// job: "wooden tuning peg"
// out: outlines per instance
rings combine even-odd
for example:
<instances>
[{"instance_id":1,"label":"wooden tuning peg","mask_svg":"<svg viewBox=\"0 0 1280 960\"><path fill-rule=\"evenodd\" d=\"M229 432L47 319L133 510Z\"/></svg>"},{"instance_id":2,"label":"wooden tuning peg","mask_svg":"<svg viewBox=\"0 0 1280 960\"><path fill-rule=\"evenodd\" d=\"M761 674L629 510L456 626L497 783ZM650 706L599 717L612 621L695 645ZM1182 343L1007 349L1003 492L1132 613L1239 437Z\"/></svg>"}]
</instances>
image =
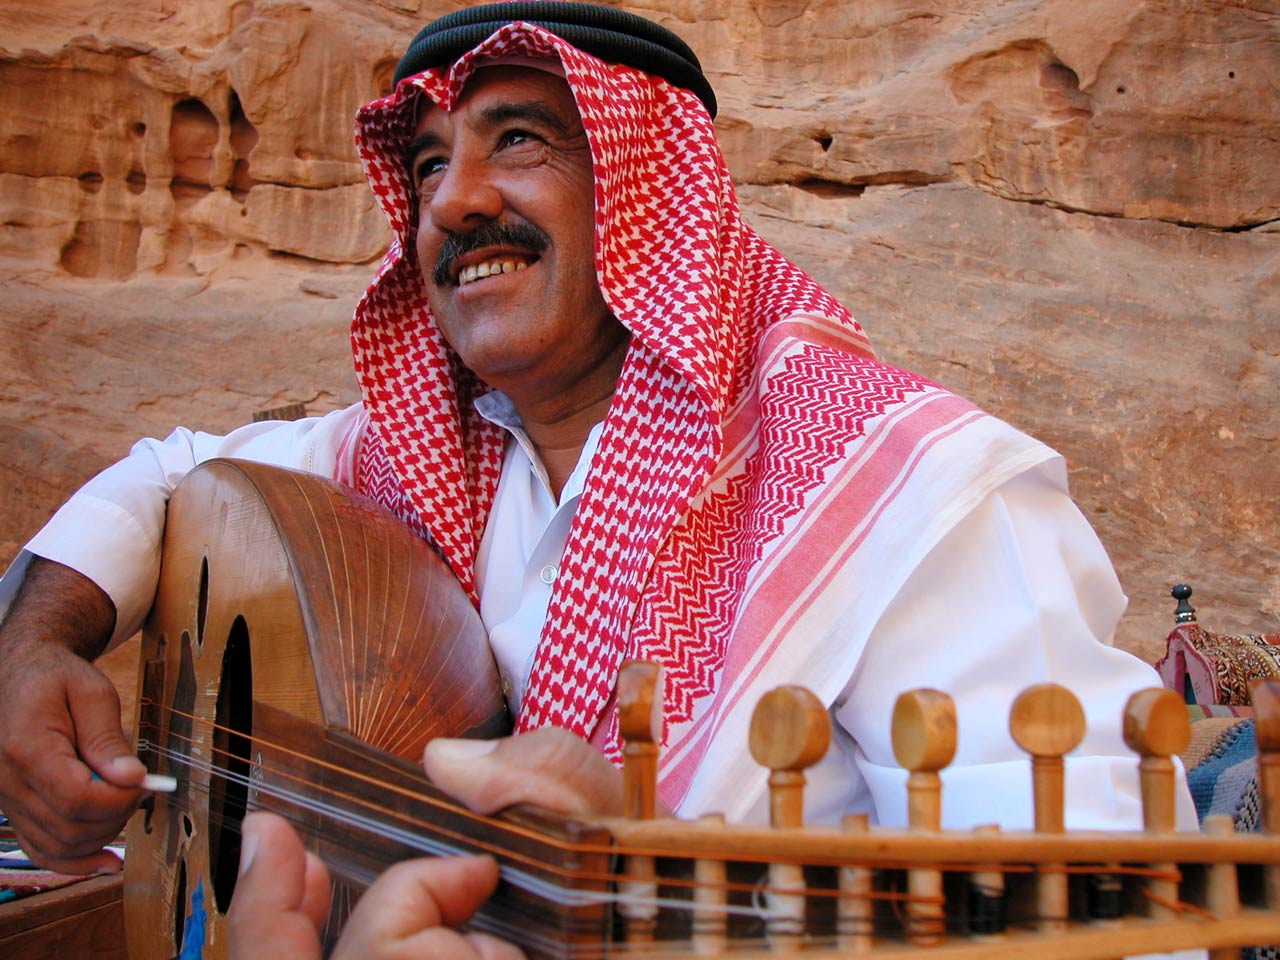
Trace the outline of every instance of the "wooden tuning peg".
<instances>
[{"instance_id":1,"label":"wooden tuning peg","mask_svg":"<svg viewBox=\"0 0 1280 960\"><path fill-rule=\"evenodd\" d=\"M1175 822L1175 795L1174 764L1171 757L1185 749L1190 739L1190 724L1185 703L1175 692L1162 688L1151 688L1136 692L1128 699L1123 718L1123 735L1127 746L1141 757L1139 767L1143 805L1144 827L1148 832L1172 832Z\"/></svg>"},{"instance_id":2,"label":"wooden tuning peg","mask_svg":"<svg viewBox=\"0 0 1280 960\"><path fill-rule=\"evenodd\" d=\"M1270 680L1258 680L1251 684L1251 699L1255 712L1254 724L1257 748L1258 777L1263 810L1261 829L1273 833L1280 833L1280 681Z\"/></svg>"},{"instance_id":3,"label":"wooden tuning peg","mask_svg":"<svg viewBox=\"0 0 1280 960\"><path fill-rule=\"evenodd\" d=\"M1163 688L1151 688L1136 692L1128 699L1123 718L1123 733L1126 744L1140 756L1139 770L1143 809L1144 829L1150 833L1169 833L1175 829L1175 766L1171 756L1186 748L1190 738L1190 724L1184 700L1173 691ZM1178 895L1176 864L1156 863L1151 865L1156 874L1145 884L1151 899L1148 909L1153 918L1167 918L1173 915Z\"/></svg>"},{"instance_id":4,"label":"wooden tuning peg","mask_svg":"<svg viewBox=\"0 0 1280 960\"><path fill-rule=\"evenodd\" d=\"M1032 759L1034 823L1037 832L1059 834L1064 831L1064 755L1079 745L1085 731L1085 717L1078 699L1067 689L1056 684L1047 683L1033 686L1023 691L1015 700L1010 711L1009 726L1013 739ZM1069 903L1068 876L1063 870L1041 870L1036 877L1037 912L1041 931L1051 932L1065 929Z\"/></svg>"},{"instance_id":5,"label":"wooden tuning peg","mask_svg":"<svg viewBox=\"0 0 1280 960\"><path fill-rule=\"evenodd\" d=\"M1250 684L1251 700L1255 710L1254 724L1257 749L1258 784L1260 789L1262 831L1275 835L1280 833L1280 680L1259 680ZM1265 879L1267 903L1271 909L1280 909L1280 866L1273 865L1266 868Z\"/></svg>"},{"instance_id":6,"label":"wooden tuning peg","mask_svg":"<svg viewBox=\"0 0 1280 960\"><path fill-rule=\"evenodd\" d=\"M830 721L826 709L813 693L799 686L783 686L774 689L761 698L753 713L749 733L749 749L757 762L770 770L771 824L782 829L802 826L804 771L823 757L830 743Z\"/></svg>"},{"instance_id":7,"label":"wooden tuning peg","mask_svg":"<svg viewBox=\"0 0 1280 960\"><path fill-rule=\"evenodd\" d=\"M662 699L659 692L662 679L661 666L647 661L625 661L620 670L616 686L616 706L620 735L623 740L623 792L624 816L634 819L653 819L655 815L658 744L662 719Z\"/></svg>"},{"instance_id":8,"label":"wooden tuning peg","mask_svg":"<svg viewBox=\"0 0 1280 960\"><path fill-rule=\"evenodd\" d=\"M807 689L796 686L784 686L773 689L761 698L753 712L749 733L749 749L757 762L771 771L769 779L771 825L776 828L800 828L803 824L803 805L804 771L823 757L830 743L830 720L824 705ZM797 863L776 862L769 866L769 917L765 926L773 953L791 953L798 949L804 928L805 904L803 868Z\"/></svg>"},{"instance_id":9,"label":"wooden tuning peg","mask_svg":"<svg viewBox=\"0 0 1280 960\"><path fill-rule=\"evenodd\" d=\"M1085 717L1078 699L1067 689L1057 684L1047 683L1033 686L1022 692L1015 700L1010 711L1009 728L1014 741L1032 757L1035 829L1044 833L1062 833L1064 829L1064 769L1063 756L1078 746L1085 733Z\"/></svg>"},{"instance_id":10,"label":"wooden tuning peg","mask_svg":"<svg viewBox=\"0 0 1280 960\"><path fill-rule=\"evenodd\" d=\"M932 689L918 689L901 694L896 701L892 719L892 742L896 761L911 774L908 779L908 823L912 829L936 831L941 827L941 783L938 772L952 761L956 747L956 719L954 703L947 694Z\"/></svg>"},{"instance_id":11,"label":"wooden tuning peg","mask_svg":"<svg viewBox=\"0 0 1280 960\"><path fill-rule=\"evenodd\" d=\"M653 819L655 815L657 758L662 716L660 688L662 678L660 665L645 661L626 661L621 666L616 683L616 707L620 735L623 740L623 814L630 819ZM627 879L620 886L619 913L623 919L627 941L638 946L652 942L658 916L655 862L651 856L631 855L626 858L623 871Z\"/></svg>"},{"instance_id":12,"label":"wooden tuning peg","mask_svg":"<svg viewBox=\"0 0 1280 960\"><path fill-rule=\"evenodd\" d=\"M907 784L908 824L911 829L934 832L941 829L941 780L938 772L953 760L956 747L956 719L954 703L947 694L931 689L918 689L900 694L893 710L891 737L896 760L909 772ZM945 911L941 871L917 867L908 872L907 936L910 943L920 946L932 946L941 943L945 934Z\"/></svg>"}]
</instances>

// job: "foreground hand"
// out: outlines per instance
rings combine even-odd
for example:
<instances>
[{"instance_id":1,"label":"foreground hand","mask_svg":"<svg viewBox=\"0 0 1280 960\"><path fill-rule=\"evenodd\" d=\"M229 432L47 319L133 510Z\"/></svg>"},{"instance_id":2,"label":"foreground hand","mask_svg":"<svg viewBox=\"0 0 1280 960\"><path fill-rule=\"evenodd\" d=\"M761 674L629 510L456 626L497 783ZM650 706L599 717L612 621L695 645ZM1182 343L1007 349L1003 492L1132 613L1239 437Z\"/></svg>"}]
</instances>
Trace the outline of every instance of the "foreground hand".
<instances>
[{"instance_id":1,"label":"foreground hand","mask_svg":"<svg viewBox=\"0 0 1280 960\"><path fill-rule=\"evenodd\" d=\"M363 895L349 919L332 955L335 960L384 960L418 958L425 960L515 960L523 955L517 949L491 936L449 929L464 923L492 892L497 881L497 865L485 857L407 860L390 868ZM328 907L329 883L326 869L314 855L306 852L296 834L283 819L269 813L254 813L245 818L240 874L228 916L228 943L230 960L320 960L320 934Z\"/></svg>"},{"instance_id":2,"label":"foreground hand","mask_svg":"<svg viewBox=\"0 0 1280 960\"><path fill-rule=\"evenodd\" d=\"M525 734L488 741L439 738L428 743L423 756L426 773L435 785L477 813L490 814L517 804L529 804L570 816L619 816L623 811L622 773L587 743L565 730L548 726Z\"/></svg>"},{"instance_id":3,"label":"foreground hand","mask_svg":"<svg viewBox=\"0 0 1280 960\"><path fill-rule=\"evenodd\" d=\"M102 847L114 840L145 793L138 787L146 771L133 752L121 729L119 697L110 680L85 660L57 644L8 641L0 653L0 808L12 823L22 847L36 864L64 873L118 872L121 861Z\"/></svg>"}]
</instances>

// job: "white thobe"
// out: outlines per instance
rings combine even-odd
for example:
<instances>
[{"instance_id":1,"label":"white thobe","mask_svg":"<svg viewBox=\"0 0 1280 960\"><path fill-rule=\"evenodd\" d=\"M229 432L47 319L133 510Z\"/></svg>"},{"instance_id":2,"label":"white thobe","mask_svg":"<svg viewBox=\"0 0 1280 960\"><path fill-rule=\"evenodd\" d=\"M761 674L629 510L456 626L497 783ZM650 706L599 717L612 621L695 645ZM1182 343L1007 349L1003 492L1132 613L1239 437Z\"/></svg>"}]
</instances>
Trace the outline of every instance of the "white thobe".
<instances>
[{"instance_id":1,"label":"white thobe","mask_svg":"<svg viewBox=\"0 0 1280 960\"><path fill-rule=\"evenodd\" d=\"M1134 758L1119 739L1119 716L1129 692L1160 683L1151 667L1107 645L1125 602L1102 545L1068 497L1033 469L1008 481L984 499L937 544L892 600L831 711L835 730L831 752L809 775L805 814L813 822L832 822L845 812L869 812L883 825L905 823L905 775L893 761L888 719L897 693L923 685L949 691L956 701L959 731L956 759L944 772L943 824L954 827L993 821L1014 829L1032 824L1030 768L1007 734L1008 705L1025 686L1052 679L1080 695L1092 730L1068 764L1067 826L1072 829L1135 827L1141 823ZM197 463L216 457L238 457L334 476L340 449L360 408L352 407L318 419L249 425L222 437L179 429L163 441L146 440L80 490L29 543L0 584L0 608L6 607L30 555L39 555L74 568L104 588L117 607L116 643L137 631L151 603L158 574L165 505L171 489ZM476 561L482 615L513 712L523 695L563 549L600 430L595 428L557 501L509 402L491 393L480 410L511 432L494 504ZM1189 795L1181 797L1180 824L1195 828L1194 810ZM756 814L764 816L766 797L760 796ZM984 576L969 578L963 572L981 568Z\"/></svg>"}]
</instances>

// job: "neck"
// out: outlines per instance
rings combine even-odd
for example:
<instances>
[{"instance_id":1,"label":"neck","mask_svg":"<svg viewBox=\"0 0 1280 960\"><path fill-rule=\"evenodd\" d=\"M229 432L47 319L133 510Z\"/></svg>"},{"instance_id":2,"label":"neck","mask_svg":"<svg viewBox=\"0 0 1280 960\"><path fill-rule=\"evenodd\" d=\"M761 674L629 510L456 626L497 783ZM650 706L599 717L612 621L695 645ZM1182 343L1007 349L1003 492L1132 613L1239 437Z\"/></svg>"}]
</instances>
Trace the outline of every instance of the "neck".
<instances>
[{"instance_id":1,"label":"neck","mask_svg":"<svg viewBox=\"0 0 1280 960\"><path fill-rule=\"evenodd\" d=\"M581 406L565 411L562 415L543 419L534 419L522 413L524 428L547 472L548 480L553 495L557 501L564 486L577 463L591 429L604 418L613 395L613 385L609 386L608 392Z\"/></svg>"},{"instance_id":2,"label":"neck","mask_svg":"<svg viewBox=\"0 0 1280 960\"><path fill-rule=\"evenodd\" d=\"M551 491L556 500L577 463L592 428L604 419L617 384L629 341L624 336L604 361L593 369L590 376L569 387L564 387L541 399L512 397L524 429L546 470Z\"/></svg>"}]
</instances>

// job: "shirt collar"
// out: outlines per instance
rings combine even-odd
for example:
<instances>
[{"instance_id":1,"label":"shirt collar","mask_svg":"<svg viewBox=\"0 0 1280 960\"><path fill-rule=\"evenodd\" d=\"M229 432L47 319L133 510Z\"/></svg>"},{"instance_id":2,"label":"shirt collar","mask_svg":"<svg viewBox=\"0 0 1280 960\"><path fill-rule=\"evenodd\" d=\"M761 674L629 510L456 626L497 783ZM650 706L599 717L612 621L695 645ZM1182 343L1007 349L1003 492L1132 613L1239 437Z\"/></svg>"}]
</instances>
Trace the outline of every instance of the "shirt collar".
<instances>
[{"instance_id":1,"label":"shirt collar","mask_svg":"<svg viewBox=\"0 0 1280 960\"><path fill-rule=\"evenodd\" d=\"M518 412L509 397L500 391L491 391L475 399L475 409L485 419L505 429L516 441L519 449L524 455L528 467L538 478L545 489L550 492L549 478L533 444L523 426ZM581 494L603 427L602 421L591 428L576 463L561 492L558 505L564 505ZM508 458L509 465L513 462Z\"/></svg>"}]
</instances>

